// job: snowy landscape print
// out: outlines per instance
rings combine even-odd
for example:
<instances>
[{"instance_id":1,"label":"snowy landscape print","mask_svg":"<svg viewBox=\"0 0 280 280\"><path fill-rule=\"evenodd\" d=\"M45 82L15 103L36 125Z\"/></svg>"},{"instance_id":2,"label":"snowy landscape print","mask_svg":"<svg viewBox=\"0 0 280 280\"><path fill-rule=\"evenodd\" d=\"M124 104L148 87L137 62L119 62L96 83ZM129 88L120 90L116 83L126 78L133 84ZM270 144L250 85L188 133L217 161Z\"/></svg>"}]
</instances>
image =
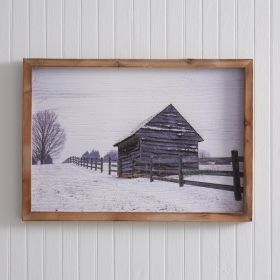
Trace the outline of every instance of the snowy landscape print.
<instances>
[{"instance_id":1,"label":"snowy landscape print","mask_svg":"<svg viewBox=\"0 0 280 280\"><path fill-rule=\"evenodd\" d=\"M32 70L32 200L31 205L32 211L45 212L214 212L224 213L243 211L244 88L244 72L240 69L126 68L103 67L89 68L39 67Z\"/></svg>"}]
</instances>

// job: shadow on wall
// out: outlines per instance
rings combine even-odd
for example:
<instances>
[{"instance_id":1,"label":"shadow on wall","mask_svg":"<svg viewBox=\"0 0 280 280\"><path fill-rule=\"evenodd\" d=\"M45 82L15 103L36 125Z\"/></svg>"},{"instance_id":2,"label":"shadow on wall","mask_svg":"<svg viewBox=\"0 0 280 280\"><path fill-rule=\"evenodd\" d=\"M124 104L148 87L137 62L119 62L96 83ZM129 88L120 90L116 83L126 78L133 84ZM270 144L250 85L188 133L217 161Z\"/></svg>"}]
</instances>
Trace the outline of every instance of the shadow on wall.
<instances>
[{"instance_id":1,"label":"shadow on wall","mask_svg":"<svg viewBox=\"0 0 280 280\"><path fill-rule=\"evenodd\" d=\"M22 97L23 79L22 62L0 63L0 83L1 87L0 118L1 135L0 139L1 153L1 157L5 159L5 161L0 161L1 178L0 191L0 227L6 226L10 222L21 220L21 169L22 131Z\"/></svg>"}]
</instances>

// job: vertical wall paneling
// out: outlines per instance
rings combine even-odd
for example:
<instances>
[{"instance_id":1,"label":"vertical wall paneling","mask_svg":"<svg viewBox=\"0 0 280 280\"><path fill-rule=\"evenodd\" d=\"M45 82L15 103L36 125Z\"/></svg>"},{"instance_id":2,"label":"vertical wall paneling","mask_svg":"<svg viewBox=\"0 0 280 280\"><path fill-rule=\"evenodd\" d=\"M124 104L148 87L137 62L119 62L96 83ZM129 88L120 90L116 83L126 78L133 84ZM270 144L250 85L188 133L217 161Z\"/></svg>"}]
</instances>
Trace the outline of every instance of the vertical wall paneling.
<instances>
[{"instance_id":1,"label":"vertical wall paneling","mask_svg":"<svg viewBox=\"0 0 280 280\"><path fill-rule=\"evenodd\" d=\"M97 58L98 54L98 25L99 27L98 18L98 0L81 0L81 54L83 58Z\"/></svg>"},{"instance_id":2,"label":"vertical wall paneling","mask_svg":"<svg viewBox=\"0 0 280 280\"><path fill-rule=\"evenodd\" d=\"M44 280L50 280L55 279L62 280L63 273L62 250L63 246L62 239L62 228L60 223L53 222L46 224L45 235L45 241L44 264L44 272L45 276Z\"/></svg>"},{"instance_id":3,"label":"vertical wall paneling","mask_svg":"<svg viewBox=\"0 0 280 280\"><path fill-rule=\"evenodd\" d=\"M203 19L202 17L203 23L202 35L203 45L203 58L217 58L219 50L218 49L219 45L218 44L218 39L219 33L218 35L219 25L218 27L219 21L219 9L218 0L203 0L202 3L202 13Z\"/></svg>"},{"instance_id":4,"label":"vertical wall paneling","mask_svg":"<svg viewBox=\"0 0 280 280\"><path fill-rule=\"evenodd\" d=\"M232 1L220 0L218 9L219 19L219 58L234 58L236 55L236 2ZM220 223L219 256L219 279L233 280L236 279L236 228L235 224L229 223Z\"/></svg>"},{"instance_id":5,"label":"vertical wall paneling","mask_svg":"<svg viewBox=\"0 0 280 280\"><path fill-rule=\"evenodd\" d=\"M1 41L0 48L0 57L1 65L5 63L8 63L10 59L10 42L11 22L11 6L10 1L6 0L1 2L0 19L0 43Z\"/></svg>"},{"instance_id":6,"label":"vertical wall paneling","mask_svg":"<svg viewBox=\"0 0 280 280\"><path fill-rule=\"evenodd\" d=\"M115 47L114 51L115 57L120 58L130 58L132 50L132 0L115 0L114 15L114 33ZM131 279L131 246L132 222L115 222L114 225L114 280L127 280Z\"/></svg>"},{"instance_id":7,"label":"vertical wall paneling","mask_svg":"<svg viewBox=\"0 0 280 280\"><path fill-rule=\"evenodd\" d=\"M96 280L98 276L97 274L98 268L98 235L97 230L98 226L98 222L81 222L78 226L78 254L79 280ZM81 0L81 10L80 31L81 35L80 40L80 54L81 58L98 58L98 25L99 27L98 18L98 0Z\"/></svg>"},{"instance_id":8,"label":"vertical wall paneling","mask_svg":"<svg viewBox=\"0 0 280 280\"><path fill-rule=\"evenodd\" d=\"M254 0L237 0L237 50L238 58L253 58L254 50Z\"/></svg>"},{"instance_id":9,"label":"vertical wall paneling","mask_svg":"<svg viewBox=\"0 0 280 280\"><path fill-rule=\"evenodd\" d=\"M77 0L63 0L63 15L62 13L63 21L63 57L68 58L72 58L79 57L80 52L81 20L81 2Z\"/></svg>"},{"instance_id":10,"label":"vertical wall paneling","mask_svg":"<svg viewBox=\"0 0 280 280\"><path fill-rule=\"evenodd\" d=\"M132 8L133 14L132 27L133 25L132 34L132 56L135 58L149 58L151 53L150 44L150 26L150 15L151 9L150 0L133 0ZM136 280L141 279L145 280L149 279L149 267L150 263L149 242L150 223L145 222L141 223L134 222L132 223L131 258L131 279Z\"/></svg>"},{"instance_id":11,"label":"vertical wall paneling","mask_svg":"<svg viewBox=\"0 0 280 280\"><path fill-rule=\"evenodd\" d=\"M180 280L184 279L184 223L167 223L166 242L166 279L170 280L172 279L176 279ZM184 18L184 2L180 0L173 1L167 0L167 57L170 58L178 57L179 58L184 56L184 27L185 23Z\"/></svg>"},{"instance_id":12,"label":"vertical wall paneling","mask_svg":"<svg viewBox=\"0 0 280 280\"><path fill-rule=\"evenodd\" d=\"M78 280L97 280L97 274L96 276L97 268L97 223L93 223L81 222L79 225L79 276Z\"/></svg>"},{"instance_id":13,"label":"vertical wall paneling","mask_svg":"<svg viewBox=\"0 0 280 280\"><path fill-rule=\"evenodd\" d=\"M202 58L202 0L199 1L195 0L185 1L186 6L185 9L185 57L190 58ZM185 237L184 235L185 245L184 253L185 261L184 267L185 275L185 279L201 279L201 246L200 242L201 238L201 230L200 223L185 223Z\"/></svg>"},{"instance_id":14,"label":"vertical wall paneling","mask_svg":"<svg viewBox=\"0 0 280 280\"><path fill-rule=\"evenodd\" d=\"M202 222L201 227L201 245L200 243L201 249L201 272L200 272L202 280L213 279L218 279L218 273L219 275L218 267L219 261L218 238L218 225L215 223L207 224Z\"/></svg>"},{"instance_id":15,"label":"vertical wall paneling","mask_svg":"<svg viewBox=\"0 0 280 280\"><path fill-rule=\"evenodd\" d=\"M166 279L170 280L174 279L183 280L184 278L184 227L184 223L168 223L167 226L166 255L167 253L166 260Z\"/></svg>"},{"instance_id":16,"label":"vertical wall paneling","mask_svg":"<svg viewBox=\"0 0 280 280\"><path fill-rule=\"evenodd\" d=\"M8 78L7 71L7 67L9 67L10 57L10 41L11 19L11 8L10 1L6 0L1 2L0 17L0 82L3 92L9 91L9 84L5 82ZM9 215L6 214L10 211L9 203L8 198L4 200L0 200L0 222L1 220L0 229L0 274L3 278L3 280L8 280L10 267L9 261L10 247L10 234ZM6 120L6 116L8 107L4 105L6 103L1 101L0 106L0 127L4 127ZM4 177L1 176L3 181L0 185L0 194L8 194L6 188L10 183L10 178ZM4 171L7 167L5 161L0 161L0 170ZM8 137L3 136L3 145L7 145L9 143ZM2 151L2 156L7 157L9 154L9 150ZM9 194L8 197L12 197Z\"/></svg>"},{"instance_id":17,"label":"vertical wall paneling","mask_svg":"<svg viewBox=\"0 0 280 280\"><path fill-rule=\"evenodd\" d=\"M117 279L217 279L260 280L267 279L278 280L280 273L278 262L280 257L279 186L279 108L280 42L279 23L280 3L276 0L93 0L2 0L0 12L0 80L1 88L0 117L1 135L0 139L1 155L6 161L0 161L1 182L0 187L0 278L4 280L58 279L62 280ZM189 223L75 222L23 223L20 218L21 198L21 169L22 57L57 57L110 58L114 57L127 58L179 58L183 57L204 58L254 58L255 78L255 156L254 223L223 224Z\"/></svg>"},{"instance_id":18,"label":"vertical wall paneling","mask_svg":"<svg viewBox=\"0 0 280 280\"><path fill-rule=\"evenodd\" d=\"M184 20L184 1L182 0L166 0L167 2L167 12L166 10L167 16L167 52L168 58L182 58L184 55L184 25L185 27Z\"/></svg>"},{"instance_id":19,"label":"vertical wall paneling","mask_svg":"<svg viewBox=\"0 0 280 280\"><path fill-rule=\"evenodd\" d=\"M132 56L135 58L149 58L150 54L150 0L133 0L133 7L132 5L133 13L133 25L132 52Z\"/></svg>"},{"instance_id":20,"label":"vertical wall paneling","mask_svg":"<svg viewBox=\"0 0 280 280\"><path fill-rule=\"evenodd\" d=\"M45 57L46 49L46 26L45 5L45 1L29 0L29 22L30 40L29 44L30 48L29 52L31 57Z\"/></svg>"},{"instance_id":21,"label":"vertical wall paneling","mask_svg":"<svg viewBox=\"0 0 280 280\"><path fill-rule=\"evenodd\" d=\"M78 258L79 260L78 249L78 235L77 224L75 223L70 222L65 222L64 224L63 222L62 235L62 280L74 280L78 279L79 275Z\"/></svg>"},{"instance_id":22,"label":"vertical wall paneling","mask_svg":"<svg viewBox=\"0 0 280 280\"><path fill-rule=\"evenodd\" d=\"M185 253L184 251L185 257L185 279L201 279L201 265L200 261L201 259L201 255L200 250L201 252L200 235L200 223L186 223L185 226L185 237L184 235L185 243Z\"/></svg>"},{"instance_id":23,"label":"vertical wall paneling","mask_svg":"<svg viewBox=\"0 0 280 280\"><path fill-rule=\"evenodd\" d=\"M271 3L271 51L271 119L272 123L271 130L271 148L272 146L271 154L272 158L271 175L272 189L271 193L272 201L271 211L272 215L272 238L271 242L272 246L272 261L271 265L272 269L272 280L278 279L280 274L280 268L279 264L280 254L280 208L279 204L280 198L280 190L279 185L280 177L279 173L280 159L280 147L279 113L280 95L279 97L280 81L279 79L280 75L280 67L278 62L280 61L280 32L279 25L280 5L279 1L273 0Z\"/></svg>"},{"instance_id":24,"label":"vertical wall paneling","mask_svg":"<svg viewBox=\"0 0 280 280\"><path fill-rule=\"evenodd\" d=\"M254 279L258 280L271 278L271 208L270 161L270 75L270 1L255 0L255 7L255 84L255 144L258 150L255 154L255 205L254 209L255 213L254 232Z\"/></svg>"},{"instance_id":25,"label":"vertical wall paneling","mask_svg":"<svg viewBox=\"0 0 280 280\"><path fill-rule=\"evenodd\" d=\"M234 58L236 53L236 12L237 14L236 7L236 1L219 0L219 4L218 8L219 30L219 57L224 59L229 58Z\"/></svg>"},{"instance_id":26,"label":"vertical wall paneling","mask_svg":"<svg viewBox=\"0 0 280 280\"><path fill-rule=\"evenodd\" d=\"M44 278L43 274L44 274L43 264L44 260L43 258L44 250L43 246L44 244L44 226L40 223L34 224L32 223L27 225L27 259L28 280L39 280Z\"/></svg>"},{"instance_id":27,"label":"vertical wall paneling","mask_svg":"<svg viewBox=\"0 0 280 280\"><path fill-rule=\"evenodd\" d=\"M185 16L185 56L189 58L201 58L202 52L202 0L189 0L185 2L186 7Z\"/></svg>"},{"instance_id":28,"label":"vertical wall paneling","mask_svg":"<svg viewBox=\"0 0 280 280\"><path fill-rule=\"evenodd\" d=\"M111 0L107 0L103 1L98 0L98 58L113 58L115 50L114 26L115 16L115 1ZM114 278L114 223L110 222L98 222L97 243L98 247L97 264L97 279L109 280Z\"/></svg>"},{"instance_id":29,"label":"vertical wall paneling","mask_svg":"<svg viewBox=\"0 0 280 280\"><path fill-rule=\"evenodd\" d=\"M220 258L219 253L219 224L215 223L211 224L211 225L202 222L201 227L201 279L217 279L219 275L219 262ZM219 6L217 0L203 0L202 5L203 26L202 27L202 52L203 58L218 58L219 54Z\"/></svg>"},{"instance_id":30,"label":"vertical wall paneling","mask_svg":"<svg viewBox=\"0 0 280 280\"><path fill-rule=\"evenodd\" d=\"M236 50L237 58L254 58L254 0L238 0L236 3L237 7L237 11L236 18L237 19L236 30L237 34L236 39L236 44L237 48ZM239 223L235 226L237 227L236 236L236 279L252 279L253 275L252 271L253 269L252 265L253 257L253 223Z\"/></svg>"},{"instance_id":31,"label":"vertical wall paneling","mask_svg":"<svg viewBox=\"0 0 280 280\"><path fill-rule=\"evenodd\" d=\"M131 234L132 226L131 222L116 222L114 226L115 229L114 234L114 280L130 280L131 278Z\"/></svg>"},{"instance_id":32,"label":"vertical wall paneling","mask_svg":"<svg viewBox=\"0 0 280 280\"><path fill-rule=\"evenodd\" d=\"M154 58L165 58L166 56L166 1L168 0L151 0L151 8L150 13L151 19L151 28L150 30L151 34L151 57Z\"/></svg>"},{"instance_id":33,"label":"vertical wall paneling","mask_svg":"<svg viewBox=\"0 0 280 280\"><path fill-rule=\"evenodd\" d=\"M48 280L57 279L62 280L63 274L62 247L63 248L62 236L63 236L61 223L55 222L49 222L45 224L44 249L44 276L43 280ZM62 29L63 19L62 0L57 1L55 0L45 0L46 28L46 57L53 58L58 58L62 57Z\"/></svg>"},{"instance_id":34,"label":"vertical wall paneling","mask_svg":"<svg viewBox=\"0 0 280 280\"><path fill-rule=\"evenodd\" d=\"M150 258L149 268L150 267L149 279L153 279L157 280L165 279L165 274L166 252L166 224L164 223L151 223L150 226L150 242L149 246Z\"/></svg>"},{"instance_id":35,"label":"vertical wall paneling","mask_svg":"<svg viewBox=\"0 0 280 280\"><path fill-rule=\"evenodd\" d=\"M149 278L149 257L150 259L149 250L149 224L147 223L138 223L134 222L132 226L132 251L131 260L132 264L131 271L131 279L136 280L148 280Z\"/></svg>"},{"instance_id":36,"label":"vertical wall paneling","mask_svg":"<svg viewBox=\"0 0 280 280\"><path fill-rule=\"evenodd\" d=\"M113 58L114 56L114 43L115 45L114 38L114 0L99 0L98 3L98 20L99 18L98 25L99 26L98 33L98 42L99 58Z\"/></svg>"},{"instance_id":37,"label":"vertical wall paneling","mask_svg":"<svg viewBox=\"0 0 280 280\"><path fill-rule=\"evenodd\" d=\"M1 228L0 226L0 272L3 278L3 280L7 280L9 277L9 270L10 264L9 264L10 244L10 230L8 222L4 218L0 217L3 224ZM1 61L0 63L1 65Z\"/></svg>"},{"instance_id":38,"label":"vertical wall paneling","mask_svg":"<svg viewBox=\"0 0 280 280\"><path fill-rule=\"evenodd\" d=\"M27 253L27 245L26 224L20 221L21 190L20 192L21 178L20 174L21 166L20 160L21 146L21 118L22 72L21 64L22 58L28 56L29 50L29 4L27 0L14 0L12 4L11 35L11 54L10 77L9 82L12 83L7 95L7 100L5 100L5 106L9 106L10 110L6 113L5 120L14 119L17 121L3 134L6 134L9 140L9 146L11 144L13 153L9 153L6 163L6 170L12 170L13 172L10 176L9 184L6 185L7 191L4 199L9 199L9 209L7 209L7 215L10 215L11 221L10 246L10 264L11 262L10 279L13 280L20 279L27 280L28 278L27 262L28 258Z\"/></svg>"},{"instance_id":39,"label":"vertical wall paneling","mask_svg":"<svg viewBox=\"0 0 280 280\"><path fill-rule=\"evenodd\" d=\"M74 57L79 57L81 53L81 2L76 0L63 0L62 21L62 29L63 33L62 44L62 54L64 58L67 57L71 58ZM63 222L62 225L62 279L67 280L78 279L79 275L79 251L78 247L79 235L79 225L75 222Z\"/></svg>"},{"instance_id":40,"label":"vertical wall paneling","mask_svg":"<svg viewBox=\"0 0 280 280\"><path fill-rule=\"evenodd\" d=\"M113 228L113 223L111 222L99 222L98 225L98 248L97 252L98 252L97 258L98 256L97 265L98 263L97 272L97 279L100 280L110 280L114 279L114 259L113 261L114 253L114 248L113 243L114 245Z\"/></svg>"},{"instance_id":41,"label":"vertical wall paneling","mask_svg":"<svg viewBox=\"0 0 280 280\"><path fill-rule=\"evenodd\" d=\"M46 12L46 51L47 57L58 58L62 56L62 22L63 18L62 11L62 0L45 0Z\"/></svg>"},{"instance_id":42,"label":"vertical wall paneling","mask_svg":"<svg viewBox=\"0 0 280 280\"><path fill-rule=\"evenodd\" d=\"M28 245L27 250L27 256L28 280L38 280L44 278L44 248L45 228L44 223L28 223L27 226L27 241ZM46 57L46 27L45 6L45 2L33 0L29 0L29 57Z\"/></svg>"},{"instance_id":43,"label":"vertical wall paneling","mask_svg":"<svg viewBox=\"0 0 280 280\"><path fill-rule=\"evenodd\" d=\"M153 279L158 280L165 279L166 247L166 223L150 223L149 240L149 279ZM156 0L151 0L150 5L150 21L151 43L150 41L151 53L150 51L151 58L166 58L167 51L166 48L166 1Z\"/></svg>"},{"instance_id":44,"label":"vertical wall paneling","mask_svg":"<svg viewBox=\"0 0 280 280\"><path fill-rule=\"evenodd\" d=\"M132 17L132 1L130 0L115 0L115 16L114 14L115 27L114 29L115 33L114 38L115 36L115 57L120 58L127 58L131 57L131 47Z\"/></svg>"}]
</instances>

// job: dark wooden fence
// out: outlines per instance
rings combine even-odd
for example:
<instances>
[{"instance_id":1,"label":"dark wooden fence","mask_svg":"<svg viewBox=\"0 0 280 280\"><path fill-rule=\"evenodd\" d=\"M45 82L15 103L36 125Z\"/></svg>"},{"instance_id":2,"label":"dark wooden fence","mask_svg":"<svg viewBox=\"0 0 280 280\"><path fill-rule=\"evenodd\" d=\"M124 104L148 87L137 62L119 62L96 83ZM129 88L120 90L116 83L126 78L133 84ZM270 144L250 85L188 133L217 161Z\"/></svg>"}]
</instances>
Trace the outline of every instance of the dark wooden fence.
<instances>
[{"instance_id":1,"label":"dark wooden fence","mask_svg":"<svg viewBox=\"0 0 280 280\"><path fill-rule=\"evenodd\" d=\"M242 199L241 193L243 192L243 187L241 187L240 179L245 175L240 170L239 162L243 162L243 157L238 157L238 152L234 150L231 153L231 157L217 158L207 158L199 159L199 165L232 165L232 171L212 170L199 170L195 169L193 170L184 168L183 158L180 155L177 160L177 172L174 173L174 169L170 170L174 175L178 176L178 178L172 178L172 176L159 176L160 172L160 165L158 162L159 159L150 158L149 162L150 163L146 162L146 168L138 168L137 171L141 171L142 176L144 173L150 180L152 182L155 180L178 183L181 188L185 185L190 185L199 187L203 187L216 189L230 191L234 192L234 196L237 201ZM231 185L203 182L191 180L187 180L183 177L191 175L196 175L229 176L233 178L233 184ZM165 167L164 172L168 171Z\"/></svg>"},{"instance_id":2,"label":"dark wooden fence","mask_svg":"<svg viewBox=\"0 0 280 280\"><path fill-rule=\"evenodd\" d=\"M240 170L239 162L243 162L244 158L239 156L237 151L233 150L231 153L231 157L211 158L203 158L199 159L199 165L232 165L232 171L214 170L210 170L184 169L184 159L180 156L178 156L177 165L177 172L174 173L173 166L172 169L173 175L177 175L179 179L168 176L159 176L160 172L160 159L151 157L148 162L146 159L144 166L139 168L133 165L133 171L132 173L133 177L139 177L139 171L141 172L141 176L148 177L152 183L155 180L177 183L181 188L185 185L190 185L199 187L203 187L228 191L232 191L236 200L238 201L242 199L243 186L241 187L240 179L245 175ZM78 166L84 167L88 169L103 172L104 170L104 159L90 158L81 158L73 156L63 161L66 163L72 163ZM186 180L184 176L197 175L229 176L233 178L233 184L231 185L203 182L190 180ZM122 177L122 161L113 161L110 157L107 163L108 165L108 172L109 176L113 172L118 172L118 177ZM165 168L163 172L167 172Z\"/></svg>"},{"instance_id":3,"label":"dark wooden fence","mask_svg":"<svg viewBox=\"0 0 280 280\"><path fill-rule=\"evenodd\" d=\"M104 170L104 164L108 164L108 174L111 175L111 173L116 172L117 172L117 161L112 160L109 156L108 161L109 162L104 162L104 159L102 158L82 158L74 156L71 156L64 161L64 163L72 163L78 166L84 167L88 169L96 171L100 170L101 174Z\"/></svg>"}]
</instances>

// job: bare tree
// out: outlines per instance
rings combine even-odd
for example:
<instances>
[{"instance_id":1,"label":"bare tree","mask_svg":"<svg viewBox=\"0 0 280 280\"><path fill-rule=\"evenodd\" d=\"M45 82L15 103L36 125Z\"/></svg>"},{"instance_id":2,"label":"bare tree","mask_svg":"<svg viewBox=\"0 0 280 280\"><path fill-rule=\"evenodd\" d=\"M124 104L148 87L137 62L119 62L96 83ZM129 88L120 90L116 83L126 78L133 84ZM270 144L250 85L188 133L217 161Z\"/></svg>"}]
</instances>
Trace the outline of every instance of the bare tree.
<instances>
[{"instance_id":1,"label":"bare tree","mask_svg":"<svg viewBox=\"0 0 280 280\"><path fill-rule=\"evenodd\" d=\"M58 155L63 148L66 140L66 136L64 130L58 122L56 113L49 110L44 110L33 114L32 127L32 157L36 160L41 162L41 164L45 164L48 158L53 158Z\"/></svg>"}]
</instances>

